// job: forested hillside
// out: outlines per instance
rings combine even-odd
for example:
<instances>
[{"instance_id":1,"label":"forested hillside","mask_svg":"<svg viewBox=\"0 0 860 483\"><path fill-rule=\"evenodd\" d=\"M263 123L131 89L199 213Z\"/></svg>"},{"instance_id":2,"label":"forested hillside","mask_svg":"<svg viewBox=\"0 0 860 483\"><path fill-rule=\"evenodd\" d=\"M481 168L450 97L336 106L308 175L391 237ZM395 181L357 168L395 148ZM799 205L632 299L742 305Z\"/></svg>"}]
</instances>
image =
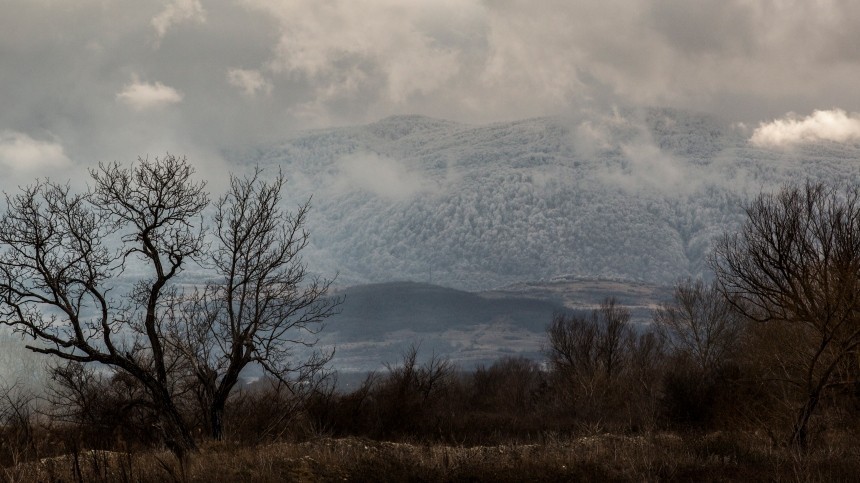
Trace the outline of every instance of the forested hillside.
<instances>
[{"instance_id":1,"label":"forested hillside","mask_svg":"<svg viewBox=\"0 0 860 483\"><path fill-rule=\"evenodd\" d=\"M786 151L757 148L748 142L750 129L703 115L666 109L627 111L586 119L543 118L478 126L413 116L391 117L369 125L305 132L277 145L234 150L227 156L240 163L280 166L288 177L291 203L313 195L313 210L310 217L311 246L305 257L313 271L339 274L338 285L404 280L422 281L467 290L484 290L517 282L570 276L581 279L609 279L669 284L686 275L699 276L707 272L705 260L715 237L737 225L742 216L741 204L751 196L809 176L822 180L860 179L857 162L860 145L820 142Z\"/></svg>"}]
</instances>

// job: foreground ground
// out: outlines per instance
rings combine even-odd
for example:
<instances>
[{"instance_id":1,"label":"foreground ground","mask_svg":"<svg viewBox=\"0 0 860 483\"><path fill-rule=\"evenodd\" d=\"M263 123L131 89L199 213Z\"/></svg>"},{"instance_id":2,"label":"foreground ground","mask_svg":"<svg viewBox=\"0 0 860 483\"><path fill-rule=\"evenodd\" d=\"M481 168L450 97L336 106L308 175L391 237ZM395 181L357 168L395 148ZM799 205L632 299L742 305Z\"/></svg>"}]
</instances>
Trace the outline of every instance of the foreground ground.
<instances>
[{"instance_id":1,"label":"foreground ground","mask_svg":"<svg viewBox=\"0 0 860 483\"><path fill-rule=\"evenodd\" d=\"M670 434L657 434L645 436L622 436L603 434L563 440L547 437L542 443L468 447L381 442L355 438L339 439L322 438L300 443L282 443L253 447L238 447L227 444L209 445L182 464L167 452L127 453L89 451L27 463L4 469L3 477L8 481L184 481L217 482L250 481L270 482L283 481L855 481L860 471L860 449L842 445L818 449L803 456L756 441L716 433L683 438Z\"/></svg>"}]
</instances>

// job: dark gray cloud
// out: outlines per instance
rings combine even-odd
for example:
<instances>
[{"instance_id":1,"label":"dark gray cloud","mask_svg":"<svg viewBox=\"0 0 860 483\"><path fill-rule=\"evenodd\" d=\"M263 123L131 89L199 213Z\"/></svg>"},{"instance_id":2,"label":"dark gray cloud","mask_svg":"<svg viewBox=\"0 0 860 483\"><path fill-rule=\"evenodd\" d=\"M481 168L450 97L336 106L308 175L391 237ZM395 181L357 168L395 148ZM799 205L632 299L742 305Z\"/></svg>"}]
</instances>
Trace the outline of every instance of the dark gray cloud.
<instances>
[{"instance_id":1,"label":"dark gray cloud","mask_svg":"<svg viewBox=\"0 0 860 483\"><path fill-rule=\"evenodd\" d=\"M296 129L371 121L392 114L416 113L463 121L483 122L624 106L657 105L708 111L752 126L795 112L804 117L818 108L860 112L858 33L860 6L850 1L655 0L636 2L617 0L562 1L398 0L208 0L5 0L0 22L0 147L9 181L48 168L58 177L100 160L125 159L167 151L187 153L211 175L227 169L217 155L221 146L275 140ZM23 155L48 157L39 163Z\"/></svg>"}]
</instances>

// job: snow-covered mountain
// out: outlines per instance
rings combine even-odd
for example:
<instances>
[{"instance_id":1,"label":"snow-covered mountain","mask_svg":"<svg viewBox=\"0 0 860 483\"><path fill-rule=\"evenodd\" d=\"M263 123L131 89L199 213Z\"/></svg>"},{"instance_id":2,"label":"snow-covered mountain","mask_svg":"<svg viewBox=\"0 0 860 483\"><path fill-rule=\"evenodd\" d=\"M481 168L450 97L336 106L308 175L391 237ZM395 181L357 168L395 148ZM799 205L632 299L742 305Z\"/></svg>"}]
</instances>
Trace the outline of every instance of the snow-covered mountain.
<instances>
[{"instance_id":1,"label":"snow-covered mountain","mask_svg":"<svg viewBox=\"0 0 860 483\"><path fill-rule=\"evenodd\" d=\"M426 282L460 289L483 290L523 281L546 280L561 276L668 284L683 276L705 274L707 257L715 237L743 221L742 203L757 193L807 178L860 181L860 144L817 143L786 150L759 149L748 142L750 130L705 115L662 109L615 112L581 119L545 118L486 125L469 125L414 116L391 117L372 124L302 133L274 146L230 151L226 156L234 162L281 168L289 179L289 198L294 203L313 194L310 224L312 243L304 257L313 271L328 275L338 273L338 285L407 280Z\"/></svg>"}]
</instances>

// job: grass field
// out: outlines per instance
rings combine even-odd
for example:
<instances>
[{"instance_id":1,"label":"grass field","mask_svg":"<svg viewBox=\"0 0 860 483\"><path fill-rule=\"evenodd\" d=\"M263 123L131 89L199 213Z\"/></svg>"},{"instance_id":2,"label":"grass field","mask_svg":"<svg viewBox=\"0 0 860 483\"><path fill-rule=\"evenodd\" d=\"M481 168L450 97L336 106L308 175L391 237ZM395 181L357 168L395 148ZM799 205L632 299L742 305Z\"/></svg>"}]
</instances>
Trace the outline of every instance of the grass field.
<instances>
[{"instance_id":1,"label":"grass field","mask_svg":"<svg viewBox=\"0 0 860 483\"><path fill-rule=\"evenodd\" d=\"M270 444L251 447L212 443L182 462L168 452L129 453L88 451L30 462L3 469L6 481L178 481L211 482L255 481L260 482L305 481L855 481L860 473L860 448L836 443L803 455L770 445L751 436L719 433L679 436L668 432L648 435L628 436L601 434L564 439L545 436L540 443L473 447L400 443L351 438L318 438L303 442Z\"/></svg>"}]
</instances>

